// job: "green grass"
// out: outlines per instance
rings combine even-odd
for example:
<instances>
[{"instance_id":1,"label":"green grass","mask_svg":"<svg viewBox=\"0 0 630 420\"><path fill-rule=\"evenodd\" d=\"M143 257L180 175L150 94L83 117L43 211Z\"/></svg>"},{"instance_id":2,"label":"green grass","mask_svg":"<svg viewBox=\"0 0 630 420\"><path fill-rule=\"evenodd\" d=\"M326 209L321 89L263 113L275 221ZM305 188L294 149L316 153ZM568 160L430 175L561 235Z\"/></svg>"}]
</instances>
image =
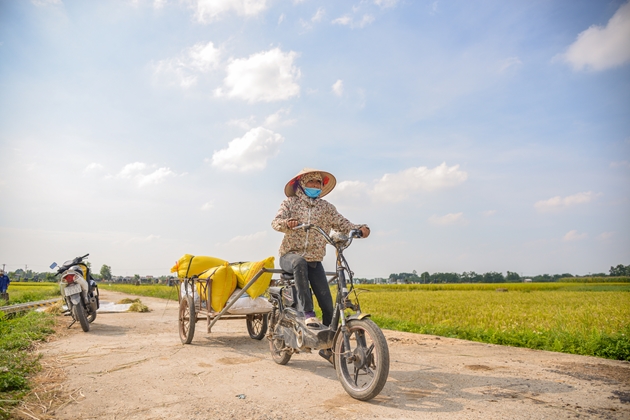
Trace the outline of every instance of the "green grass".
<instances>
[{"instance_id":1,"label":"green grass","mask_svg":"<svg viewBox=\"0 0 630 420\"><path fill-rule=\"evenodd\" d=\"M620 276L618 277L569 277L561 278L560 281L563 282L591 283L606 283L610 282L615 283L630 283L630 276Z\"/></svg>"},{"instance_id":2,"label":"green grass","mask_svg":"<svg viewBox=\"0 0 630 420\"><path fill-rule=\"evenodd\" d=\"M31 311L24 314L8 318L0 311L0 419L8 419L11 407L17 404L29 389L28 378L40 369L39 356L31 351L33 342L42 340L48 335L53 333L54 318L50 315L39 312Z\"/></svg>"},{"instance_id":3,"label":"green grass","mask_svg":"<svg viewBox=\"0 0 630 420\"><path fill-rule=\"evenodd\" d=\"M128 284L100 284L99 286L100 290L109 290L142 296L153 297L174 300L178 300L177 289L175 286L159 285L137 285L139 286Z\"/></svg>"},{"instance_id":4,"label":"green grass","mask_svg":"<svg viewBox=\"0 0 630 420\"><path fill-rule=\"evenodd\" d=\"M12 282L9 286L8 291L10 299L9 300L8 305L52 299L61 296L58 283L35 282L31 283L27 282ZM6 305L5 301L0 301L0 306Z\"/></svg>"},{"instance_id":5,"label":"green grass","mask_svg":"<svg viewBox=\"0 0 630 420\"><path fill-rule=\"evenodd\" d=\"M358 288L365 291L359 297L363 311L372 314L372 319L383 328L419 333L432 334L482 342L602 357L630 361L630 291L627 284L530 283L526 284L426 285L388 285L366 286L362 285ZM507 292L497 292L496 289L507 289Z\"/></svg>"}]
</instances>

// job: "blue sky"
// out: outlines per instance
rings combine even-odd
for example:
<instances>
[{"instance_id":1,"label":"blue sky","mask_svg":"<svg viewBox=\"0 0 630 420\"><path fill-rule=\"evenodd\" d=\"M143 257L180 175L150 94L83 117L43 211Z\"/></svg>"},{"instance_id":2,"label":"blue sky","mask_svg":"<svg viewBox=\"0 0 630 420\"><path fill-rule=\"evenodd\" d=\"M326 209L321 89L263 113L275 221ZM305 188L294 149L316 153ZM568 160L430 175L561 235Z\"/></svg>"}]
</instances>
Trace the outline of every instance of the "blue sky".
<instances>
[{"instance_id":1,"label":"blue sky","mask_svg":"<svg viewBox=\"0 0 630 420\"><path fill-rule=\"evenodd\" d=\"M259 260L276 254L282 237L269 226L282 200L284 184L303 167L321 168L335 174L339 184L327 198L352 222L369 224L373 235L355 243L346 253L357 277L385 277L394 272L515 271L522 274L607 272L611 265L630 263L630 4L625 1L430 1L388 0L360 1L270 0L106 1L34 0L0 2L0 263L10 270L24 267L45 272L49 264L89 252L93 266L110 265L114 275L165 274L181 254L210 255L233 261ZM324 264L334 267L330 247Z\"/></svg>"}]
</instances>

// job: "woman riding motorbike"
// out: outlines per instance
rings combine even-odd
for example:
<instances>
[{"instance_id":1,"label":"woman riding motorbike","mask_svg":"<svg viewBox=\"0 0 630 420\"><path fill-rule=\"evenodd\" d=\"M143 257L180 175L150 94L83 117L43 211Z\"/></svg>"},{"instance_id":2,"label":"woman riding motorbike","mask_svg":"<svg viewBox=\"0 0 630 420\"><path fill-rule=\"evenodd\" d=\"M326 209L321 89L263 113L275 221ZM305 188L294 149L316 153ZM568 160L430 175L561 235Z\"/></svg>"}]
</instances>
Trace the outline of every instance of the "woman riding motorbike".
<instances>
[{"instance_id":1,"label":"woman riding motorbike","mask_svg":"<svg viewBox=\"0 0 630 420\"><path fill-rule=\"evenodd\" d=\"M326 243L322 236L302 230L292 230L300 224L314 224L329 232L333 230L346 234L353 229L360 229L364 238L369 237L370 229L365 224L357 225L352 223L340 214L332 204L322 198L333 190L336 184L336 178L330 173L314 169L305 168L288 182L285 187L286 198L282 203L272 223L272 228L285 234L280 247L280 266L285 271L294 274L295 284L297 291L297 310L304 313L306 327L320 329L329 326L333 316L333 303L324 268L321 262L325 255ZM309 284L313 291L322 310L322 323L316 318ZM332 353L322 350L319 354L330 361Z\"/></svg>"}]
</instances>

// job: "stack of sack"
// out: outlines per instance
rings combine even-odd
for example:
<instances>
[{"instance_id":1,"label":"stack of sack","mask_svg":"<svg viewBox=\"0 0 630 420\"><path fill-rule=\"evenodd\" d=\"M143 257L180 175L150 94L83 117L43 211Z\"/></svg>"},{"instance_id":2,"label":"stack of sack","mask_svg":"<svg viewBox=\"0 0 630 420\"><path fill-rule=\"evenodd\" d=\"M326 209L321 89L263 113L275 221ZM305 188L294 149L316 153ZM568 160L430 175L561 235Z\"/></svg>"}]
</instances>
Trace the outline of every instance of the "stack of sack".
<instances>
[{"instance_id":1,"label":"stack of sack","mask_svg":"<svg viewBox=\"0 0 630 420\"><path fill-rule=\"evenodd\" d=\"M224 260L215 257L205 256L195 256L185 253L170 270L177 273L178 277L182 280L196 275L200 279L212 278L211 295L211 305L213 310L217 312L221 311L230 297L236 295L246 284L259 272L262 267L269 268L274 268L274 257L269 257L259 262L243 262L231 264ZM271 306L267 300L259 296L265 292L269 286L271 279L271 273L263 273L241 298L230 308L229 313L240 314L268 312ZM196 305L200 299L207 300L206 291L201 289L201 284L197 283L197 290L187 292L193 295ZM182 297L187 293L182 287Z\"/></svg>"}]
</instances>

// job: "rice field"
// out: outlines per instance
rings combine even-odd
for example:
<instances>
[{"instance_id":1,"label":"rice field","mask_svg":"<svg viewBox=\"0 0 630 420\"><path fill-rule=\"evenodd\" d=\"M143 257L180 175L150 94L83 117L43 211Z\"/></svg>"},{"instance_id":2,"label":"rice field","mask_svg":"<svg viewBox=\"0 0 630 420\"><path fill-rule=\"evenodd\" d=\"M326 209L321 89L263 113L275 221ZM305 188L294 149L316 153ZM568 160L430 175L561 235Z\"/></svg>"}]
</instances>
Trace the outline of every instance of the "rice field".
<instances>
[{"instance_id":1,"label":"rice field","mask_svg":"<svg viewBox=\"0 0 630 420\"><path fill-rule=\"evenodd\" d=\"M628 284L533 283L526 284L403 285L361 286L357 287L362 310L372 314L372 319L382 327L396 330L437 335L497 344L516 346L625 360L630 360L630 288Z\"/></svg>"},{"instance_id":2,"label":"rice field","mask_svg":"<svg viewBox=\"0 0 630 420\"><path fill-rule=\"evenodd\" d=\"M8 289L9 297L8 305L52 299L61 296L59 287L57 283L43 282L11 282ZM0 301L0 306L5 305L5 301Z\"/></svg>"}]
</instances>

